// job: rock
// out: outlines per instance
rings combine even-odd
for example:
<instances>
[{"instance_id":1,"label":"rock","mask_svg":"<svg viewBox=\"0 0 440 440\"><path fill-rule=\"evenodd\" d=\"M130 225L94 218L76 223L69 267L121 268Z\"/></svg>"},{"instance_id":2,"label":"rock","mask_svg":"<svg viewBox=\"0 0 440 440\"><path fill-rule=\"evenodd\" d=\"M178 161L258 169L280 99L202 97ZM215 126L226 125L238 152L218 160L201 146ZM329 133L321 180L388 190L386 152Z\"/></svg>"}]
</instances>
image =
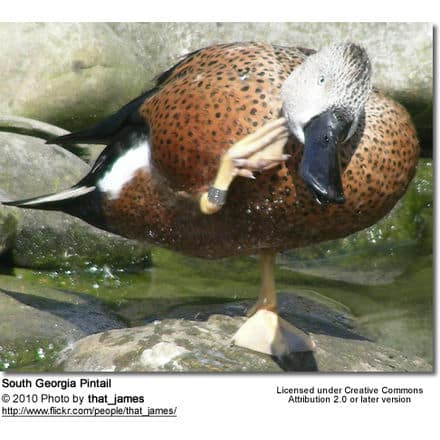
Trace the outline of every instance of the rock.
<instances>
[{"instance_id":1,"label":"rock","mask_svg":"<svg viewBox=\"0 0 440 440\"><path fill-rule=\"evenodd\" d=\"M12 264L20 266L39 269L70 268L96 265L123 268L135 265L143 266L149 262L149 246L125 239L93 227L80 220L62 213L41 211L4 207L0 206L0 216L1 222L8 231L1 235L1 241L7 243L11 251ZM0 132L0 170L0 188L7 199L23 198L55 192L68 187L76 182L89 171L89 166L80 159L68 151L55 145L47 145L39 138L13 133ZM12 236L16 237L13 246L11 244Z\"/></svg>"},{"instance_id":2,"label":"rock","mask_svg":"<svg viewBox=\"0 0 440 440\"><path fill-rule=\"evenodd\" d=\"M15 366L24 367L37 361L41 361L52 352L90 334L110 329L121 328L124 324L117 318L112 316L109 310L92 297L88 295L49 288L25 281L12 276L0 275L0 370L11 368Z\"/></svg>"},{"instance_id":3,"label":"rock","mask_svg":"<svg viewBox=\"0 0 440 440\"><path fill-rule=\"evenodd\" d=\"M380 346L371 341L354 327L352 318L346 310L329 301L316 302L306 298L287 294L279 295L282 315L297 326L310 334L317 346L315 353L297 353L284 359L278 359L230 345L233 334L246 319L241 315L250 305L250 301L244 301L219 305L182 307L160 320L153 321L146 326L108 331L81 339L63 351L57 361L59 368L68 372L85 371L89 372L118 371L253 372L306 371L346 372L351 371L371 372L376 371L432 371L432 366L420 358L410 358L392 349Z\"/></svg>"},{"instance_id":4,"label":"rock","mask_svg":"<svg viewBox=\"0 0 440 440\"><path fill-rule=\"evenodd\" d=\"M72 130L89 124L91 120L101 118L114 111L141 92L146 83L145 75L138 63L131 42L116 35L106 23L0 23L0 40L9 42L0 46L0 58L2 62L0 68L0 113L18 115L45 121Z\"/></svg>"},{"instance_id":5,"label":"rock","mask_svg":"<svg viewBox=\"0 0 440 440\"><path fill-rule=\"evenodd\" d=\"M15 235L16 226L17 222L13 215L5 214L0 212L0 256L11 249L14 241Z\"/></svg>"},{"instance_id":6,"label":"rock","mask_svg":"<svg viewBox=\"0 0 440 440\"><path fill-rule=\"evenodd\" d=\"M12 248L14 242L17 225L17 221L12 213L3 212L0 207L0 256ZM4 200L7 199L7 195L0 190L0 200Z\"/></svg>"},{"instance_id":7,"label":"rock","mask_svg":"<svg viewBox=\"0 0 440 440\"><path fill-rule=\"evenodd\" d=\"M37 137L5 132L0 132L0 148L2 152L0 159L0 189L13 198L23 198L55 192L66 188L75 183L88 172L89 166L80 159L63 148L56 145L47 145L44 140Z\"/></svg>"}]
</instances>

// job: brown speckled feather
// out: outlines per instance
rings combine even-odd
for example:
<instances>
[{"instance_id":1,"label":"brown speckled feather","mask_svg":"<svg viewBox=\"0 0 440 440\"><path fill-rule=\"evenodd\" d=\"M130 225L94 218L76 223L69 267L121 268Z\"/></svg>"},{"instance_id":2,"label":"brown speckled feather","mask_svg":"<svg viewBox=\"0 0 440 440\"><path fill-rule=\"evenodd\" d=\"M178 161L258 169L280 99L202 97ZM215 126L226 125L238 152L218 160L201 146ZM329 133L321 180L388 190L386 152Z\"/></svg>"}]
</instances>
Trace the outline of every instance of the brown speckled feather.
<instances>
[{"instance_id":1,"label":"brown speckled feather","mask_svg":"<svg viewBox=\"0 0 440 440\"><path fill-rule=\"evenodd\" d=\"M286 163L266 172L258 173L255 181L239 177L232 183L226 204L221 211L211 217L203 214L198 210L197 198L215 177L221 156L231 145L269 120L279 117L281 109L280 88L289 74L311 51L305 49L285 48L264 44L245 43L214 46L197 51L160 77L156 92L146 98L139 108L139 113L149 129L153 169L138 171L130 182L126 183L117 199L103 199L103 209L109 229L132 238L142 239L193 255L208 257L216 257L257 253L262 249L283 250L345 236L373 224L387 213L403 194L415 171L419 148L414 128L404 108L375 90L366 105L365 114L354 136L341 147L342 181L346 202L342 205L318 205L297 174L303 147L292 138L285 149L293 156Z\"/></svg>"},{"instance_id":2,"label":"brown speckled feather","mask_svg":"<svg viewBox=\"0 0 440 440\"><path fill-rule=\"evenodd\" d=\"M191 55L167 75L165 80L160 83L160 91L144 103L140 109L140 113L150 127L151 139L154 146L153 157L155 164L168 179L174 189L187 191L194 194L199 192L202 185L208 184L214 177L220 156L234 143L263 124L268 120L279 116L281 105L279 91L283 82L293 68L305 57L300 51L278 48L265 44L234 44L215 46L199 51Z\"/></svg>"}]
</instances>

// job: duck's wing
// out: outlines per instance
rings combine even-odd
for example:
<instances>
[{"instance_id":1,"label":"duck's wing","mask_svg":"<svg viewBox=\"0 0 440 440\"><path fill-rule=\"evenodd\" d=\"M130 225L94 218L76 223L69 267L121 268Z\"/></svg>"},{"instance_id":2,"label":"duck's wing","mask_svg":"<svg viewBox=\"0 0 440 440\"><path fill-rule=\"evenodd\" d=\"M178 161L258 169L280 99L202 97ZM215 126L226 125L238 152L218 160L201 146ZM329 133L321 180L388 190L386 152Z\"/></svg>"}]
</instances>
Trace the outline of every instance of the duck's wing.
<instances>
[{"instance_id":1,"label":"duck's wing","mask_svg":"<svg viewBox=\"0 0 440 440\"><path fill-rule=\"evenodd\" d=\"M46 142L49 144L74 144L78 143L89 144L109 144L113 142L116 137L120 137L121 131L137 130L140 127L145 126L145 122L140 116L138 109L148 98L156 93L156 88L154 88L129 102L116 112L91 127L62 136L52 138Z\"/></svg>"}]
</instances>

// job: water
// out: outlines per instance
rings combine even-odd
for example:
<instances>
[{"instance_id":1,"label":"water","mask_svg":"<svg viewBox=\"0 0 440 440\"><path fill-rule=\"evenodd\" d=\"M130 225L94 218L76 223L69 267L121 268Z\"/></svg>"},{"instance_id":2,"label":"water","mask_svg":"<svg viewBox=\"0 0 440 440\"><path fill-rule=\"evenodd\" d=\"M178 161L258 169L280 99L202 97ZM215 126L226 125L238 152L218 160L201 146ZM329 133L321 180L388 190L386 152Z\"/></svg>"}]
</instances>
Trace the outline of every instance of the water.
<instances>
[{"instance_id":1,"label":"water","mask_svg":"<svg viewBox=\"0 0 440 440\"><path fill-rule=\"evenodd\" d=\"M421 254L416 246L409 244L393 250L370 249L357 255L343 255L315 260L303 259L294 252L278 256L276 272L277 291L297 293L315 299L320 297L340 308L344 308L350 311L358 325L379 344L394 348L410 356L419 356L432 363L432 255ZM189 305L194 306L256 298L259 287L259 275L257 259L252 257L227 259L211 261L187 257L156 248L153 252L154 267L133 274L125 271L115 272L97 268L81 273L34 272L23 269L17 269L14 276L41 286L53 287L94 297L105 305L109 313L117 316L128 326L141 325L155 320L177 308ZM8 367L25 371L50 370L58 348L56 343L46 340L16 348L16 355L8 358ZM12 365L10 359L16 359Z\"/></svg>"}]
</instances>

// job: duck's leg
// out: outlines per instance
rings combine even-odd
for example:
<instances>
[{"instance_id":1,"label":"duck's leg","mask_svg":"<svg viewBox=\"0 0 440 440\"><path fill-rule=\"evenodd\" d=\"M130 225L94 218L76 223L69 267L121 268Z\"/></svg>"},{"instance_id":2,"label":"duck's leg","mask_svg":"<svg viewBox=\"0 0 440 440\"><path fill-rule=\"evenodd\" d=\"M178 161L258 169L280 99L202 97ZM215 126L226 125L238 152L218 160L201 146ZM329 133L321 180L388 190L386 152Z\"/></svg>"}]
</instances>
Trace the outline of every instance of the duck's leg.
<instances>
[{"instance_id":1,"label":"duck's leg","mask_svg":"<svg viewBox=\"0 0 440 440\"><path fill-rule=\"evenodd\" d=\"M250 311L252 315L237 332L232 339L234 344L245 348L279 357L283 357L293 352L304 352L313 350L314 344L310 337L300 330L277 315L277 304L274 280L274 270L275 254L271 252L263 252L260 257L261 283L261 289L259 297L256 304Z\"/></svg>"},{"instance_id":2,"label":"duck's leg","mask_svg":"<svg viewBox=\"0 0 440 440\"><path fill-rule=\"evenodd\" d=\"M226 200L227 192L234 178L238 175L244 177L253 178L253 171L260 171L269 169L286 160L289 156L283 153L283 149L288 137L288 131L284 117L271 121L253 133L247 136L235 144L222 156L217 174L214 182L206 193L202 194L200 201L200 208L203 213L208 214L213 214L221 209Z\"/></svg>"}]
</instances>

